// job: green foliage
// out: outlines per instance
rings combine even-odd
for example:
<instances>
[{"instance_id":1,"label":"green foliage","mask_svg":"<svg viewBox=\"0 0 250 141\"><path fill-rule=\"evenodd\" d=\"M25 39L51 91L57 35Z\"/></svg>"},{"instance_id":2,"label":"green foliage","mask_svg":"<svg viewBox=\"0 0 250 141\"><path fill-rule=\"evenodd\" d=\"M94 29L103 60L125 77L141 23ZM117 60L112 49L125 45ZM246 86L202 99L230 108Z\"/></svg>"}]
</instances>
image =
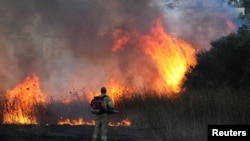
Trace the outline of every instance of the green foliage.
<instances>
[{"instance_id":1,"label":"green foliage","mask_svg":"<svg viewBox=\"0 0 250 141\"><path fill-rule=\"evenodd\" d=\"M244 20L245 19L245 15L241 12L238 17L239 19Z\"/></svg>"},{"instance_id":2,"label":"green foliage","mask_svg":"<svg viewBox=\"0 0 250 141\"><path fill-rule=\"evenodd\" d=\"M228 2L229 4L237 6L237 7L242 6L246 8L249 8L250 6L250 1L248 0L229 0Z\"/></svg>"},{"instance_id":3,"label":"green foliage","mask_svg":"<svg viewBox=\"0 0 250 141\"><path fill-rule=\"evenodd\" d=\"M187 74L187 80L185 86L194 88L205 87L213 87L213 88L225 86L240 89L238 88L243 88L247 89L250 84L250 31L247 26L243 25L243 26L239 28L237 32L221 38L211 43L212 47L210 51L201 53L197 55L197 59L198 63L196 67L194 68L192 73Z\"/></svg>"}]
</instances>

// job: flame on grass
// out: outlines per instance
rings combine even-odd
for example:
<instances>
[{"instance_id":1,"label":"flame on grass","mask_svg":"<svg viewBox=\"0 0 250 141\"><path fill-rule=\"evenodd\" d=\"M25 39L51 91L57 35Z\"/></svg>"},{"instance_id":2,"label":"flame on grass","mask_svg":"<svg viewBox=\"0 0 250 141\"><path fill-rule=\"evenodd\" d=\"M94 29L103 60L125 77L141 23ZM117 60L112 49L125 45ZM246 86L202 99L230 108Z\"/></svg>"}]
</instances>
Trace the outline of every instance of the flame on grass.
<instances>
[{"instance_id":1,"label":"flame on grass","mask_svg":"<svg viewBox=\"0 0 250 141\"><path fill-rule=\"evenodd\" d=\"M112 47L112 51L117 51L127 44L131 46L137 47L140 49L153 60L158 71L149 73L153 76L150 77L156 78L156 81L152 82L149 87L153 90L160 94L161 93L166 93L170 96L174 95L184 90L182 85L185 80L185 74L191 71L191 68L195 66L197 62L196 61L196 50L188 43L183 40L179 39L174 35L171 35L165 32L164 29L161 18L158 18L155 23L155 25L151 28L151 32L142 36L136 29L130 32L125 31L116 29L114 33L113 39L115 40Z\"/></svg>"},{"instance_id":2,"label":"flame on grass","mask_svg":"<svg viewBox=\"0 0 250 141\"><path fill-rule=\"evenodd\" d=\"M68 119L63 119L61 118L60 122L59 120L57 124L60 125L69 125L73 126L82 125L95 125L95 121L94 120L88 121L86 121L82 118L81 118L74 120L73 118L73 120L66 118ZM128 119L123 119L122 121L114 122L109 122L109 126L129 126L131 125L131 121Z\"/></svg>"},{"instance_id":3,"label":"flame on grass","mask_svg":"<svg viewBox=\"0 0 250 141\"><path fill-rule=\"evenodd\" d=\"M74 126L81 125L95 125L95 123L92 119L92 121L86 121L82 118L77 119L75 120L71 120L67 118L68 119L62 119L61 117L61 121L60 119L57 124L60 125L70 125Z\"/></svg>"},{"instance_id":4,"label":"flame on grass","mask_svg":"<svg viewBox=\"0 0 250 141\"><path fill-rule=\"evenodd\" d=\"M178 93L183 90L182 85L185 79L185 74L190 71L190 67L191 67L195 66L197 62L196 61L195 54L196 52L194 48L183 40L179 39L173 35L172 36L166 33L164 30L161 19L157 19L155 26L151 29L151 34L143 36L141 40L141 43L143 46L145 53L149 55L155 60L158 67L158 69L161 75L164 80L163 85L162 84L158 85L159 90L162 90L162 85L163 87L164 85L163 90L165 89L169 94Z\"/></svg>"},{"instance_id":5,"label":"flame on grass","mask_svg":"<svg viewBox=\"0 0 250 141\"><path fill-rule=\"evenodd\" d=\"M6 100L4 104L3 115L3 123L6 124L37 124L38 122L37 115L39 112L38 110L39 106L44 106L44 105L46 101L46 96L41 92L39 84L39 78L35 75L31 76L33 77L27 77L22 83L18 85L12 90L7 91L6 98Z\"/></svg>"}]
</instances>

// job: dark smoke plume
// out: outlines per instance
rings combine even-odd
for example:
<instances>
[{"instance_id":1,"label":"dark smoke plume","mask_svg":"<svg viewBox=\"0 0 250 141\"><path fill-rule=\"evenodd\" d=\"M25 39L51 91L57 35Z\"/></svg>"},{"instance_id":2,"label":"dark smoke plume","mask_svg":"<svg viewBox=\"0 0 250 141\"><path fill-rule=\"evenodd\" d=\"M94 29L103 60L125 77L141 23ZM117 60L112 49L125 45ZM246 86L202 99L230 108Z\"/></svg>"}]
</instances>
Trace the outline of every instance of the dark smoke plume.
<instances>
[{"instance_id":1,"label":"dark smoke plume","mask_svg":"<svg viewBox=\"0 0 250 141\"><path fill-rule=\"evenodd\" d=\"M176 0L172 2L167 0L27 0L23 1L13 0L0 0L0 85L0 94L4 94L6 90L11 89L23 80L26 76L34 73L38 75L41 80L42 89L46 94L60 96L68 93L73 88L89 87L98 90L101 86L105 85L110 78L114 77L130 84L139 85L138 83L143 83L147 84L148 81L154 81L154 78L150 78L150 72L142 70L154 70L156 69L146 55L137 48L128 46L122 50L115 52L111 50L113 42L112 37L99 35L103 32L112 32L116 29L123 29L129 32L131 30L136 29L141 33L148 33L156 19L160 16L164 16L164 24L167 32L172 33L192 44L199 50L204 50L209 48L209 42L214 39L227 34L227 30L225 27L225 20L223 17L226 13L232 18L234 12L233 8L224 3L220 3L216 0L187 0L183 2Z\"/></svg>"}]
</instances>

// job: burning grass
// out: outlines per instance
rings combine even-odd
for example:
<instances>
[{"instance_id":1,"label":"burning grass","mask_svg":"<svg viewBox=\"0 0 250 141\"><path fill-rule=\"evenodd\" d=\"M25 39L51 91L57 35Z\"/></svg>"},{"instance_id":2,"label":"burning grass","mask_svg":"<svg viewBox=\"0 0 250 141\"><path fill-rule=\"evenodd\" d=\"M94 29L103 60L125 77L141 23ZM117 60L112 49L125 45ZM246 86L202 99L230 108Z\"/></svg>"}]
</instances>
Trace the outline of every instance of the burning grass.
<instances>
[{"instance_id":1,"label":"burning grass","mask_svg":"<svg viewBox=\"0 0 250 141\"><path fill-rule=\"evenodd\" d=\"M249 115L250 108L248 105L250 101L250 97L248 93L243 91L237 91L226 88L219 89L210 89L188 90L179 96L172 98L162 95L157 95L153 92L147 91L143 91L136 93L129 97L124 96L116 105L120 113L111 117L111 120L117 122L112 123L116 126L111 128L120 128L117 121L124 122L121 119L129 118L130 123L128 129L136 128L149 129L147 134L155 139L164 140L170 140L195 141L206 140L207 136L207 124L250 124L250 113ZM67 117L70 119L76 119L75 117L82 116L82 114L84 110L88 111L88 108L78 108L82 105L81 101L65 104L53 101L47 106L48 110L47 121L52 123L56 123L58 118L54 115L64 115L61 117ZM48 133L43 130L40 133L33 135L41 137ZM80 112L78 112L78 116L73 111L77 111L77 108ZM67 128L72 128L75 126L67 126ZM1 134L8 134L7 131ZM90 114L89 116L90 120L92 118ZM50 135L46 135L46 137L51 137ZM93 130L89 130L90 133ZM52 124L48 126L54 125Z\"/></svg>"},{"instance_id":2,"label":"burning grass","mask_svg":"<svg viewBox=\"0 0 250 141\"><path fill-rule=\"evenodd\" d=\"M115 106L119 112L119 114L111 116L111 122L108 124L113 127L130 126L130 128L139 127L145 129L150 129L147 134L161 140L187 140L198 141L206 139L207 127L208 124L250 124L250 108L248 105L250 101L250 97L248 93L243 91L237 91L229 88L211 89L203 89L191 90L189 89L181 94L172 96L171 97L167 94L161 93L160 94L154 91L145 90L129 92L126 88L125 91L118 91L121 87L113 87L112 91L114 91L112 99L115 100ZM88 95L83 91L80 93L76 91L70 91L70 96L65 99L56 100L52 98L46 101L45 100L42 93L39 88L38 78L33 76L33 79L28 78L21 84L11 91L8 91L5 100L1 100L1 104L2 106L0 110L1 116L1 123L6 124L17 124L28 125L32 124L41 125L45 125L40 127L44 128L55 125L58 126L69 125L68 128L71 126L94 125L94 115L91 114L89 107L89 100L81 96ZM36 133L32 133L32 136L42 138L45 136L50 138L49 132L45 132L39 129ZM1 133L4 137L11 132L11 128Z\"/></svg>"},{"instance_id":3,"label":"burning grass","mask_svg":"<svg viewBox=\"0 0 250 141\"><path fill-rule=\"evenodd\" d=\"M28 77L24 80L25 81L17 86L17 87L10 91L7 91L7 95L6 96L7 98L5 104L4 102L3 117L3 123L6 124L13 124L11 123L18 124L37 124L37 121L36 116L43 106L45 102L46 97L44 95L41 91L39 87L39 78L36 76L32 77Z\"/></svg>"}]
</instances>

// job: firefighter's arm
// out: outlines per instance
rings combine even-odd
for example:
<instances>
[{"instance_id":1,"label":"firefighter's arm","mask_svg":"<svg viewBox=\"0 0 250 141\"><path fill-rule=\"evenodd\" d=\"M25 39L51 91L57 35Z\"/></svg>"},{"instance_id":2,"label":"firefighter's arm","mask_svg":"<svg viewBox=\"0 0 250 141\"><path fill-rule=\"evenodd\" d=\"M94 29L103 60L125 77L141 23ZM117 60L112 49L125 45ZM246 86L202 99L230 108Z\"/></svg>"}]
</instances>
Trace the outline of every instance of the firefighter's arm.
<instances>
[{"instance_id":1,"label":"firefighter's arm","mask_svg":"<svg viewBox=\"0 0 250 141\"><path fill-rule=\"evenodd\" d=\"M112 101L108 96L107 101L108 113L111 114L118 114L118 111L114 109L114 106Z\"/></svg>"}]
</instances>

